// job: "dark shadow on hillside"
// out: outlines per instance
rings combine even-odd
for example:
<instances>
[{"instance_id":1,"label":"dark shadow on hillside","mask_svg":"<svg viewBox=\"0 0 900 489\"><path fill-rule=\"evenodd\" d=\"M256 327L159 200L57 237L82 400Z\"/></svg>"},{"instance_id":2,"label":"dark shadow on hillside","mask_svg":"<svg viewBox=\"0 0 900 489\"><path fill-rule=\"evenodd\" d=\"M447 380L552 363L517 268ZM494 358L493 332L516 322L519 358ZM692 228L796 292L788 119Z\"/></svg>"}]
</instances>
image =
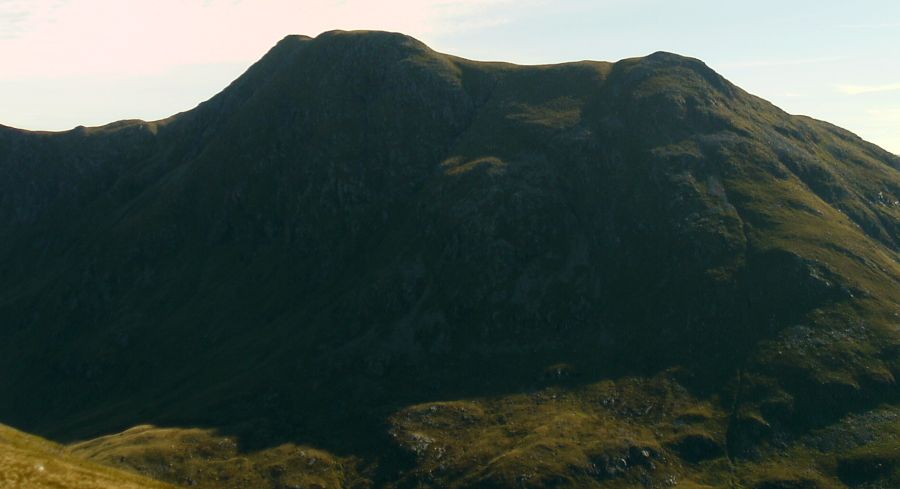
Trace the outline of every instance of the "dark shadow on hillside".
<instances>
[{"instance_id":1,"label":"dark shadow on hillside","mask_svg":"<svg viewBox=\"0 0 900 489\"><path fill-rule=\"evenodd\" d=\"M338 347L316 353L311 360L282 350L229 379L222 387L189 382L175 385L167 392L149 392L138 389L100 390L79 409L48 421L41 409L25 410L8 420L19 427L65 442L93 438L140 424L215 428L224 434L239 437L243 450L254 451L288 442L319 447L340 455L397 456L386 448L393 446L387 434L386 418L401 408L425 402L503 396L557 386L573 388L602 380L634 376L649 377L667 369L700 399L725 392L757 342L769 338L813 309L841 299L840 293L822 285L817 289L807 264L788 253L769 253L752 258L733 286L718 291L708 285L682 286L654 298L650 307L632 291L616 298L619 308L605 319L609 327L598 330L573 328L548 331L545 324L513 331L501 330L486 333L465 351L445 351L414 359L390 350L376 340L348 350ZM330 370L316 369L316 362L340 354L342 359ZM23 391L22 405L27 405L28 393ZM461 329L463 336L479 329Z\"/></svg>"}]
</instances>

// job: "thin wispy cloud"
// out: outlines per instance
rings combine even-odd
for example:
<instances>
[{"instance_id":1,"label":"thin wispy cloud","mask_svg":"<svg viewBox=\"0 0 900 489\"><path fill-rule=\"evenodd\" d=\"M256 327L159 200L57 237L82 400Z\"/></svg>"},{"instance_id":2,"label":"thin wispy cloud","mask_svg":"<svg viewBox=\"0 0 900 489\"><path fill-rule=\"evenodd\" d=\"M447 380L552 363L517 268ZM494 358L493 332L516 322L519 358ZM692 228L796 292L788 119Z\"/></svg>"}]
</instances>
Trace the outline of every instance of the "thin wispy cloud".
<instances>
[{"instance_id":1,"label":"thin wispy cloud","mask_svg":"<svg viewBox=\"0 0 900 489\"><path fill-rule=\"evenodd\" d=\"M893 84L875 85L838 85L837 88L842 93L850 95L855 95L887 92L900 91L900 83L891 83Z\"/></svg>"},{"instance_id":2,"label":"thin wispy cloud","mask_svg":"<svg viewBox=\"0 0 900 489\"><path fill-rule=\"evenodd\" d=\"M0 40L7 40L19 38L29 32L34 26L35 21L46 20L53 20L52 15L55 10L65 5L70 0L0 0Z\"/></svg>"},{"instance_id":3,"label":"thin wispy cloud","mask_svg":"<svg viewBox=\"0 0 900 489\"><path fill-rule=\"evenodd\" d=\"M24 25L31 15L31 13L23 2L16 0L0 0L0 39L12 39L21 35L24 29Z\"/></svg>"},{"instance_id":4,"label":"thin wispy cloud","mask_svg":"<svg viewBox=\"0 0 900 489\"><path fill-rule=\"evenodd\" d=\"M331 29L375 29L397 31L415 36L428 43L444 36L457 35L507 24L523 6L534 6L546 0L417 0L387 0L379 3L368 0L244 0L157 0L153 2L112 0L0 0L0 57L4 62L0 80L18 80L36 77L104 76L111 77L156 75L189 64L251 62L286 34L316 35Z\"/></svg>"},{"instance_id":5,"label":"thin wispy cloud","mask_svg":"<svg viewBox=\"0 0 900 489\"><path fill-rule=\"evenodd\" d=\"M426 4L431 3L429 17L433 32L440 35L456 34L472 30L485 29L511 23L512 19L509 17L508 10L501 8L513 4L513 0L460 0L456 1L438 0L431 2L422 2ZM515 4L521 9L523 3L521 0ZM527 3L535 4L543 2L532 1Z\"/></svg>"},{"instance_id":6,"label":"thin wispy cloud","mask_svg":"<svg viewBox=\"0 0 900 489\"><path fill-rule=\"evenodd\" d=\"M813 58L785 59L749 60L720 63L717 65L723 68L753 68L776 67L803 65L825 64L839 62L845 59L844 57L817 57Z\"/></svg>"},{"instance_id":7,"label":"thin wispy cloud","mask_svg":"<svg viewBox=\"0 0 900 489\"><path fill-rule=\"evenodd\" d=\"M28 19L28 13L21 11L8 11L6 12L0 11L0 39L12 39L21 34L24 21Z\"/></svg>"}]
</instances>

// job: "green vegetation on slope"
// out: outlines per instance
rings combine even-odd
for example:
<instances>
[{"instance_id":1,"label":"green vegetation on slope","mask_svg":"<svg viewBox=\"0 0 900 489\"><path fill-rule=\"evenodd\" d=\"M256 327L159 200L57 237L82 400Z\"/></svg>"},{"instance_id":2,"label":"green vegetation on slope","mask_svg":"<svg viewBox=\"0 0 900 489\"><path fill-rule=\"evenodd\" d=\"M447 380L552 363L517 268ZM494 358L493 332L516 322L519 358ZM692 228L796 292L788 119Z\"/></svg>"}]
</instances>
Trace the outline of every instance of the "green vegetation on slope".
<instances>
[{"instance_id":1,"label":"green vegetation on slope","mask_svg":"<svg viewBox=\"0 0 900 489\"><path fill-rule=\"evenodd\" d=\"M64 447L33 436L28 435L0 425L0 488L52 489L173 489L169 485L120 470L116 470L71 454Z\"/></svg>"},{"instance_id":2,"label":"green vegetation on slope","mask_svg":"<svg viewBox=\"0 0 900 489\"><path fill-rule=\"evenodd\" d=\"M193 487L214 489L243 488L347 488L365 485L365 480L356 473L353 461L340 459L320 450L288 444L253 453L240 452L236 439L219 436L209 430L158 428L147 426L139 426L118 434L110 435L70 446L69 451L85 458L175 484Z\"/></svg>"}]
</instances>

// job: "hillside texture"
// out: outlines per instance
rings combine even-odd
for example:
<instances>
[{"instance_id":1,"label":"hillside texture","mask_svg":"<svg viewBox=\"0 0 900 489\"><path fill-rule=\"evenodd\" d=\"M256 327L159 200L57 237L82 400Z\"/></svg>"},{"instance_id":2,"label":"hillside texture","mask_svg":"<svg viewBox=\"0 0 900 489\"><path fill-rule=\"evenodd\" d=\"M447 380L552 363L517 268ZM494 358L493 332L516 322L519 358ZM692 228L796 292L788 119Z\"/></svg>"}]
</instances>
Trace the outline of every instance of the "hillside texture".
<instances>
[{"instance_id":1,"label":"hillside texture","mask_svg":"<svg viewBox=\"0 0 900 489\"><path fill-rule=\"evenodd\" d=\"M65 447L0 425L0 488L54 489L175 489L175 487L148 478L140 477L125 471L115 470L100 464L72 454Z\"/></svg>"},{"instance_id":2,"label":"hillside texture","mask_svg":"<svg viewBox=\"0 0 900 489\"><path fill-rule=\"evenodd\" d=\"M648 487L804 489L900 488L900 158L827 123L790 115L733 85L699 61L663 52L615 63L583 62L538 67L476 62L434 52L409 36L376 32L329 32L314 39L289 35L222 93L188 112L157 122L130 121L56 134L0 128L0 421L69 444L78 455L177 484L207 487Z\"/></svg>"}]
</instances>

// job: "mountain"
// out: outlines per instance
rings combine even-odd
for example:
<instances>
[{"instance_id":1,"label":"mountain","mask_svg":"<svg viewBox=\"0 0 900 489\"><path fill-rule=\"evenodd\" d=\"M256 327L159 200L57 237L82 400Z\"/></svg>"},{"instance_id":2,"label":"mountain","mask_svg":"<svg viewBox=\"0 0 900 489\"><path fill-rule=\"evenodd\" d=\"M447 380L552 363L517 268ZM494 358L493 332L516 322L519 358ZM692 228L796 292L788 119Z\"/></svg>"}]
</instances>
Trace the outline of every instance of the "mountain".
<instances>
[{"instance_id":1,"label":"mountain","mask_svg":"<svg viewBox=\"0 0 900 489\"><path fill-rule=\"evenodd\" d=\"M438 53L404 35L378 32L329 32L314 38L290 35L220 94L190 111L157 122L129 121L53 134L0 128L0 412L0 421L72 445L94 460L181 484L238 488L245 463L216 465L213 460L255 460L256 487L737 487L758 489L894 487L900 482L900 158L828 123L789 114L737 87L697 60L663 52L615 63L583 62L537 66L476 62ZM170 440L168 452L127 430L115 444L107 435L148 423L153 440ZM278 447L326 462L269 463ZM205 478L185 454L196 453L222 472ZM302 483L306 468L324 464L330 475Z\"/></svg>"}]
</instances>

